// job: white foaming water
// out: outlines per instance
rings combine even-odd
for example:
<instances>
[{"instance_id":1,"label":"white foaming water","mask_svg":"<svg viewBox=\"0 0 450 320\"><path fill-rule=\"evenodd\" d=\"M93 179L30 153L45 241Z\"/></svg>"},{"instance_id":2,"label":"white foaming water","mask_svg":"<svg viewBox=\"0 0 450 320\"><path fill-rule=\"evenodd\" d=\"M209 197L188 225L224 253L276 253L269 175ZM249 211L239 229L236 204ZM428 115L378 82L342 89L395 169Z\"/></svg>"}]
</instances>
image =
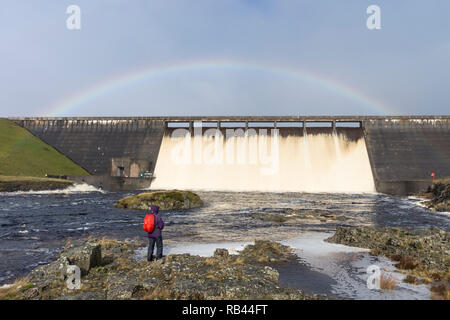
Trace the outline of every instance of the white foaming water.
<instances>
[{"instance_id":1,"label":"white foaming water","mask_svg":"<svg viewBox=\"0 0 450 320\"><path fill-rule=\"evenodd\" d=\"M219 134L215 136L173 137L166 135L163 139L155 170L155 179L150 189L178 189L232 191L293 192L316 192L369 193L376 192L364 138L350 142L345 136L335 134L324 134L282 137L277 135L260 135L225 137Z\"/></svg>"},{"instance_id":2,"label":"white foaming water","mask_svg":"<svg viewBox=\"0 0 450 320\"><path fill-rule=\"evenodd\" d=\"M419 197L409 196L407 199L412 202L412 205L421 207L427 210L430 210L426 204L429 200L427 199L421 198ZM446 217L450 217L450 212L442 211L432 211L435 213Z\"/></svg>"},{"instance_id":3,"label":"white foaming water","mask_svg":"<svg viewBox=\"0 0 450 320\"><path fill-rule=\"evenodd\" d=\"M84 193L97 192L104 193L104 191L100 189L94 187L94 186L86 184L74 184L74 185L67 187L69 188L54 190L48 190L32 191L34 190L26 191L8 192L7 195L16 195L37 194L65 194L80 193Z\"/></svg>"}]
</instances>

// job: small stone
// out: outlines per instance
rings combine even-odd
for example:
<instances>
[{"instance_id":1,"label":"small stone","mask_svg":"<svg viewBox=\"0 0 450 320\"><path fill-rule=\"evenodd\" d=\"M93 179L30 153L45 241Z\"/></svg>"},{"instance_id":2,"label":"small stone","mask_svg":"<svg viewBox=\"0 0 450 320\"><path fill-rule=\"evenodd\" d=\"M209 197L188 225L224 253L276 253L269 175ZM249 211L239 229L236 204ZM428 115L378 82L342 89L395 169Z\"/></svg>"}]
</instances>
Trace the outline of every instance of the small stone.
<instances>
[{"instance_id":1,"label":"small stone","mask_svg":"<svg viewBox=\"0 0 450 320\"><path fill-rule=\"evenodd\" d=\"M221 249L219 248L215 250L214 255L215 258L227 258L229 255L229 253L227 249Z\"/></svg>"}]
</instances>

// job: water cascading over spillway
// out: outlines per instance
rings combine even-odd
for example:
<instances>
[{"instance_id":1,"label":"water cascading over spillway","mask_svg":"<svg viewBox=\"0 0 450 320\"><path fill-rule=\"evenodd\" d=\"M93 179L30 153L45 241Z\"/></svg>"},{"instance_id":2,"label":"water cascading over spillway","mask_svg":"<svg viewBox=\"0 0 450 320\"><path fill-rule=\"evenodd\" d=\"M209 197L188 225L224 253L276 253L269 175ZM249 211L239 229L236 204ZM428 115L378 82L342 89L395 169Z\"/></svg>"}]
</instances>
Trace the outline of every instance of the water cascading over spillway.
<instances>
[{"instance_id":1,"label":"water cascading over spillway","mask_svg":"<svg viewBox=\"0 0 450 320\"><path fill-rule=\"evenodd\" d=\"M351 139L335 130L329 133L311 134L309 129L300 135L285 135L278 133L283 130L259 129L235 129L232 134L226 134L224 130L210 129L193 136L186 129L178 129L181 133L167 132L163 138L154 174L156 178L152 184L151 189L176 189L234 191L306 192L350 192L355 193L376 192L364 138L360 137Z\"/></svg>"}]
</instances>

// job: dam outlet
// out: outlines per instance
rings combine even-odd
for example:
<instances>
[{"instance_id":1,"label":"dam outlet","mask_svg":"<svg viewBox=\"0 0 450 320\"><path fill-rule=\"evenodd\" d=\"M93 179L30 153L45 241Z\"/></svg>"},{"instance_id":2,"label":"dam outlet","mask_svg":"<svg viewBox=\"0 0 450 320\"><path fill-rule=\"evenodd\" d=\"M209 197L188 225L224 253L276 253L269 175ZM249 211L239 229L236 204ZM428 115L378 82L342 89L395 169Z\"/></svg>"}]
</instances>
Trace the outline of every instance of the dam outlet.
<instances>
[{"instance_id":1,"label":"dam outlet","mask_svg":"<svg viewBox=\"0 0 450 320\"><path fill-rule=\"evenodd\" d=\"M150 189L181 189L227 191L294 192L341 192L352 193L375 192L375 185L363 134L361 128L295 128L236 128L194 128L190 130L186 128L167 128L163 137L155 169L155 178Z\"/></svg>"}]
</instances>

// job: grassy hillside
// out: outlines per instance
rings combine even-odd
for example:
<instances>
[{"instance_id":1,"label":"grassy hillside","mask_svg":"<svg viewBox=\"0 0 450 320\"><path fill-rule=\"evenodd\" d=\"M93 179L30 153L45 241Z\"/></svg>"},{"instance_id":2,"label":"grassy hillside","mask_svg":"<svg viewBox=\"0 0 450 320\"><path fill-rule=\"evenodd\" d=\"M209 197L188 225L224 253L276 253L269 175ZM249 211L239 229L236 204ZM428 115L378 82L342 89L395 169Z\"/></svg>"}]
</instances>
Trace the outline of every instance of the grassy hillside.
<instances>
[{"instance_id":1,"label":"grassy hillside","mask_svg":"<svg viewBox=\"0 0 450 320\"><path fill-rule=\"evenodd\" d=\"M49 190L64 189L74 184L73 181L59 179L45 178L36 177L14 176L6 176L0 175L0 192L5 192L28 191L32 190L34 191L45 190Z\"/></svg>"},{"instance_id":2,"label":"grassy hillside","mask_svg":"<svg viewBox=\"0 0 450 320\"><path fill-rule=\"evenodd\" d=\"M26 130L13 122L6 119L0 119L0 175L17 176L27 176L42 177L46 174L89 175L86 171L50 146L31 134Z\"/></svg>"}]
</instances>

